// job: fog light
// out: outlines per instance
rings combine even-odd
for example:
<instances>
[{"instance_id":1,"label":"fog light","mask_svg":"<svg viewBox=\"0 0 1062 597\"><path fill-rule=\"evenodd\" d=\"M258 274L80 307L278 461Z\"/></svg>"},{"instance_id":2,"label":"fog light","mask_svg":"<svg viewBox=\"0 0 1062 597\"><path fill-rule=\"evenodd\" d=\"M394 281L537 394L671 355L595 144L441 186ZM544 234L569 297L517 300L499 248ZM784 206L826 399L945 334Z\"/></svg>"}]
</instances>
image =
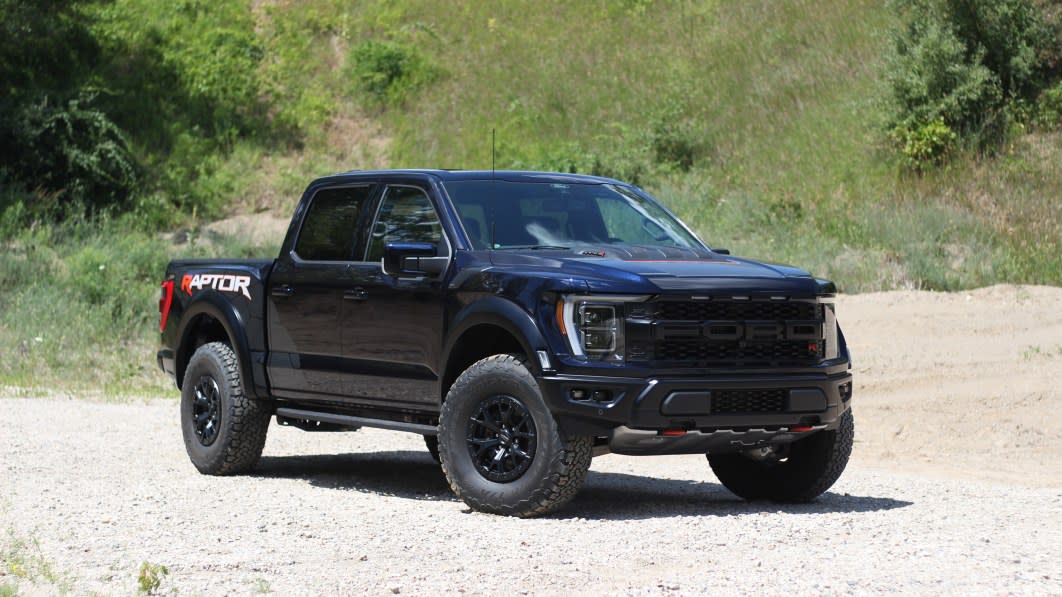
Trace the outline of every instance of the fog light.
<instances>
[{"instance_id":1,"label":"fog light","mask_svg":"<svg viewBox=\"0 0 1062 597\"><path fill-rule=\"evenodd\" d=\"M574 400L585 400L587 396L586 390L580 389L571 389L570 392L570 397Z\"/></svg>"},{"instance_id":2,"label":"fog light","mask_svg":"<svg viewBox=\"0 0 1062 597\"><path fill-rule=\"evenodd\" d=\"M852 383L850 382L839 385L839 391L841 398L843 402L847 402L852 396Z\"/></svg>"},{"instance_id":3,"label":"fog light","mask_svg":"<svg viewBox=\"0 0 1062 597\"><path fill-rule=\"evenodd\" d=\"M611 391L607 390L595 390L592 394L592 400L599 402L610 402L612 399L612 395Z\"/></svg>"}]
</instances>

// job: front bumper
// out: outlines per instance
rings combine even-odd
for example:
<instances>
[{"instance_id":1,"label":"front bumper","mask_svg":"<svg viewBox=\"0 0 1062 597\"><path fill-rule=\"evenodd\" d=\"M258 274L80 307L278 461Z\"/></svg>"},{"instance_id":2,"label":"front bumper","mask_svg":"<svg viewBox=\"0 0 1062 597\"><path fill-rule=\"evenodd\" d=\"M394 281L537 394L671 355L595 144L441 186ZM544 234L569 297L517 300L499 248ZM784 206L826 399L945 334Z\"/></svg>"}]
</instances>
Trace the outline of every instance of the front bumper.
<instances>
[{"instance_id":1,"label":"front bumper","mask_svg":"<svg viewBox=\"0 0 1062 597\"><path fill-rule=\"evenodd\" d=\"M793 441L811 432L838 427L842 414L849 408L852 394L852 375L844 371L828 375L823 374L732 376L626 378L606 376L568 375L548 375L539 379L543 394L564 433L608 438L611 451L624 454L698 453L741 450L763 445ZM777 398L774 405L759 412L743 412L739 409L713 407L713 400L723 400L724 396L756 394L764 391Z\"/></svg>"}]
</instances>

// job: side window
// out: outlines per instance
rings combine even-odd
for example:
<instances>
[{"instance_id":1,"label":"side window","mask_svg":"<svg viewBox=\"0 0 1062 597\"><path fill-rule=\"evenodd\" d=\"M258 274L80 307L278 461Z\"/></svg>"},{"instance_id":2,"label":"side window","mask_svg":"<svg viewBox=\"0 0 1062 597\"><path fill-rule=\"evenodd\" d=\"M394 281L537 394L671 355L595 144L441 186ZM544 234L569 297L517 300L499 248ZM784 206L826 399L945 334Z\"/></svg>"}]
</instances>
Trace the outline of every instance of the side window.
<instances>
[{"instance_id":1,"label":"side window","mask_svg":"<svg viewBox=\"0 0 1062 597\"><path fill-rule=\"evenodd\" d=\"M429 199L422 189L410 187L389 187L378 211L377 219L373 227L366 261L378 261L383 258L385 244L395 242L428 242L437 244L440 255L445 255L447 249L442 237L442 226Z\"/></svg>"},{"instance_id":2,"label":"side window","mask_svg":"<svg viewBox=\"0 0 1062 597\"><path fill-rule=\"evenodd\" d=\"M371 194L372 186L361 186L320 190L312 199L294 250L302 260L342 261L350 261L352 257L358 218Z\"/></svg>"}]
</instances>

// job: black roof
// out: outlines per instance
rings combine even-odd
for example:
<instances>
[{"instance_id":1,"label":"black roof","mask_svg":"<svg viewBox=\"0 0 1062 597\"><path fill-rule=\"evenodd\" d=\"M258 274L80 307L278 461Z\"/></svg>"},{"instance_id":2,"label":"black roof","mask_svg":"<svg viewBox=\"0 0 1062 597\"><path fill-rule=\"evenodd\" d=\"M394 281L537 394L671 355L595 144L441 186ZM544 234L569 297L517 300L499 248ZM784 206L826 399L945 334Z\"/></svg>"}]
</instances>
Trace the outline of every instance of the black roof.
<instances>
[{"instance_id":1,"label":"black roof","mask_svg":"<svg viewBox=\"0 0 1062 597\"><path fill-rule=\"evenodd\" d=\"M432 169L393 169L391 170L354 170L333 175L319 180L330 179L341 179L349 177L365 177L395 175L428 175L443 181L493 180L516 182L566 183L573 184L628 184L621 181L609 178L589 175L564 173L503 170L492 171L488 170L454 170Z\"/></svg>"}]
</instances>

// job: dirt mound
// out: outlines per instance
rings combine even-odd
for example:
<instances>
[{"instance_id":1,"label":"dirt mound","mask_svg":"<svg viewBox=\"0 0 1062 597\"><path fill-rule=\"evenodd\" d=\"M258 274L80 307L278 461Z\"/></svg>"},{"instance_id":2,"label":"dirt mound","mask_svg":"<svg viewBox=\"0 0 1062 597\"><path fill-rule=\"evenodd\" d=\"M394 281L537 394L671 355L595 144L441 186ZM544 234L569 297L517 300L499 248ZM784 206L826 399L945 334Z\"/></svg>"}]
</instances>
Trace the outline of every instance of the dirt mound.
<instances>
[{"instance_id":1,"label":"dirt mound","mask_svg":"<svg viewBox=\"0 0 1062 597\"><path fill-rule=\"evenodd\" d=\"M855 460L875 466L1047 486L1062 486L1062 390L1062 288L1004 285L957 293L898 291L840 297L838 314L852 353L857 383L854 406L857 422Z\"/></svg>"}]
</instances>

